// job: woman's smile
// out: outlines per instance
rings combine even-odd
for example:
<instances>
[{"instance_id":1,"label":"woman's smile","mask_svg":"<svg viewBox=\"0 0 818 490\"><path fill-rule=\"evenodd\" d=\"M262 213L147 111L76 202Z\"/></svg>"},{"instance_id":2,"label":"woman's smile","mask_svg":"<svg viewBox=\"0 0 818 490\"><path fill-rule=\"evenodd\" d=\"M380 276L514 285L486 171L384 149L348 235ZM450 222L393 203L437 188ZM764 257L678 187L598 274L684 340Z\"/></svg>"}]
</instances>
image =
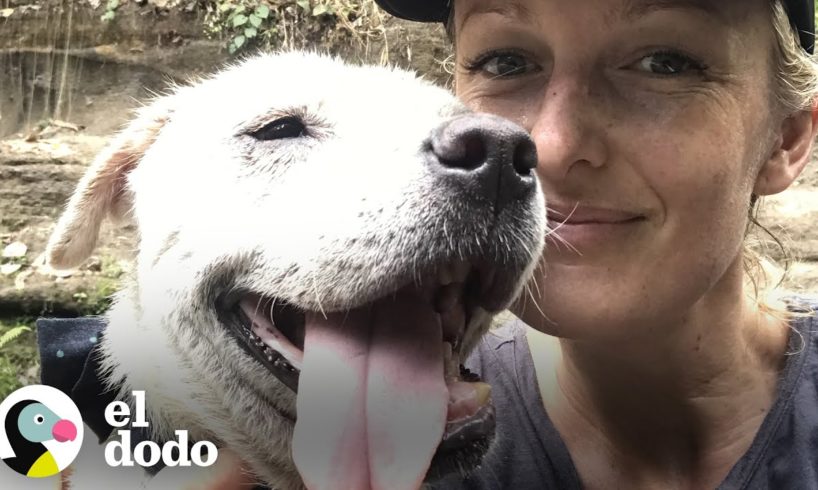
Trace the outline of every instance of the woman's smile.
<instances>
[{"instance_id":1,"label":"woman's smile","mask_svg":"<svg viewBox=\"0 0 818 490\"><path fill-rule=\"evenodd\" d=\"M557 245L555 252L561 248L558 244L563 244L576 254L582 255L583 251L595 247L603 247L611 240L623 239L630 234L641 224L646 220L646 216L640 213L617 208L582 205L578 204L571 206L550 202L548 220L549 229L555 237L551 240Z\"/></svg>"}]
</instances>

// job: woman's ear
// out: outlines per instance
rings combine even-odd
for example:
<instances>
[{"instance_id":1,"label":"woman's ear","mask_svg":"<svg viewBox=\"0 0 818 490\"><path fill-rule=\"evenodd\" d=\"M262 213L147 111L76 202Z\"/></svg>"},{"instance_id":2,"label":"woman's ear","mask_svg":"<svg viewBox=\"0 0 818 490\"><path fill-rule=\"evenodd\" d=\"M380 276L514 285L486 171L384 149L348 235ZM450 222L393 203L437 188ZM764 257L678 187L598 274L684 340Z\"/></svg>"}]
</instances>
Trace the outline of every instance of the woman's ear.
<instances>
[{"instance_id":1,"label":"woman's ear","mask_svg":"<svg viewBox=\"0 0 818 490\"><path fill-rule=\"evenodd\" d=\"M805 110L796 112L785 119L782 124L776 147L768 159L761 168L757 177L754 189L754 195L771 195L781 192L790 186L795 179L799 176L811 159L814 140L818 131L818 107L814 104L812 110Z\"/></svg>"}]
</instances>

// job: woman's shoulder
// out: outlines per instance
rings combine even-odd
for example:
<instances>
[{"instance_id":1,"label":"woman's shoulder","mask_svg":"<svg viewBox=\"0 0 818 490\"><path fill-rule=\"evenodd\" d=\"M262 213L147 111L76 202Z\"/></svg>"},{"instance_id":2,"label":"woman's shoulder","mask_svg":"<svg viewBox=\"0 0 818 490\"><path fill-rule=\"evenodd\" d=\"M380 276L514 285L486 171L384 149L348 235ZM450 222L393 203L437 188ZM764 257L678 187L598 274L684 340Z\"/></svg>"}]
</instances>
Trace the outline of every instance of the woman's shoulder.
<instances>
[{"instance_id":1,"label":"woman's shoulder","mask_svg":"<svg viewBox=\"0 0 818 490\"><path fill-rule=\"evenodd\" d=\"M785 298L790 316L792 331L775 403L767 415L750 449L733 469L720 489L745 488L818 488L818 411L818 296L798 295Z\"/></svg>"},{"instance_id":2,"label":"woman's shoulder","mask_svg":"<svg viewBox=\"0 0 818 490\"><path fill-rule=\"evenodd\" d=\"M808 388L815 396L807 398L815 405L810 408L816 413L816 428L818 428L818 296L810 295L789 296L786 300L791 316L789 322L793 332L791 338L787 355L789 359L785 362L784 380L790 378L794 380L795 385L793 389L797 391Z\"/></svg>"},{"instance_id":3,"label":"woman's shoulder","mask_svg":"<svg viewBox=\"0 0 818 490\"><path fill-rule=\"evenodd\" d=\"M810 376L809 365L818 363L818 295L792 295L782 298L787 308L789 325L792 330L787 355L789 359L785 365L785 375L795 376L797 374L788 372L797 368L794 365L803 365L798 374L801 382L818 382L818 370L815 376ZM807 372L802 372L805 368Z\"/></svg>"}]
</instances>

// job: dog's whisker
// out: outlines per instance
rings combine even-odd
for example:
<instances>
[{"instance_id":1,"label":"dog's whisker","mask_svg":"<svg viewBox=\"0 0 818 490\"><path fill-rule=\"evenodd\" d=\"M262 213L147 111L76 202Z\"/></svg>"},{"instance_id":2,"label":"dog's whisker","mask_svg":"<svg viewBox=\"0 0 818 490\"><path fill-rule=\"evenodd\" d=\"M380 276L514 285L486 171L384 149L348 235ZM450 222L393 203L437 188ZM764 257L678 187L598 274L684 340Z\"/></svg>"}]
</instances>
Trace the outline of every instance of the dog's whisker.
<instances>
[{"instance_id":1,"label":"dog's whisker","mask_svg":"<svg viewBox=\"0 0 818 490\"><path fill-rule=\"evenodd\" d=\"M569 250L579 256L582 256L582 253L575 247L558 233L557 232L553 232L548 235L547 239L556 245L562 244Z\"/></svg>"},{"instance_id":2,"label":"dog's whisker","mask_svg":"<svg viewBox=\"0 0 818 490\"><path fill-rule=\"evenodd\" d=\"M325 319L329 318L328 317L323 307L321 302L321 298L315 275L311 275L311 279L313 291L315 295L315 302L318 310Z\"/></svg>"}]
</instances>

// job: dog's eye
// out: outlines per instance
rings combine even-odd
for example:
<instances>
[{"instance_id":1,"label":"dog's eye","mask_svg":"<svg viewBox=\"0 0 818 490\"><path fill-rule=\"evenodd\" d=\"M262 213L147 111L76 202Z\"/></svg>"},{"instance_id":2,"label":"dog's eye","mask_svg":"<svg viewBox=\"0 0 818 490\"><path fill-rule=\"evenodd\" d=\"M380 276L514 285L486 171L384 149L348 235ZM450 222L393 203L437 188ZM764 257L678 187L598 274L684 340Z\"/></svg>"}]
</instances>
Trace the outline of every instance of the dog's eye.
<instances>
[{"instance_id":1,"label":"dog's eye","mask_svg":"<svg viewBox=\"0 0 818 490\"><path fill-rule=\"evenodd\" d=\"M296 138L304 136L307 132L306 127L302 121L297 117L284 117L271 122L265 125L259 129L250 133L250 136L258 140L265 141L292 138Z\"/></svg>"}]
</instances>

